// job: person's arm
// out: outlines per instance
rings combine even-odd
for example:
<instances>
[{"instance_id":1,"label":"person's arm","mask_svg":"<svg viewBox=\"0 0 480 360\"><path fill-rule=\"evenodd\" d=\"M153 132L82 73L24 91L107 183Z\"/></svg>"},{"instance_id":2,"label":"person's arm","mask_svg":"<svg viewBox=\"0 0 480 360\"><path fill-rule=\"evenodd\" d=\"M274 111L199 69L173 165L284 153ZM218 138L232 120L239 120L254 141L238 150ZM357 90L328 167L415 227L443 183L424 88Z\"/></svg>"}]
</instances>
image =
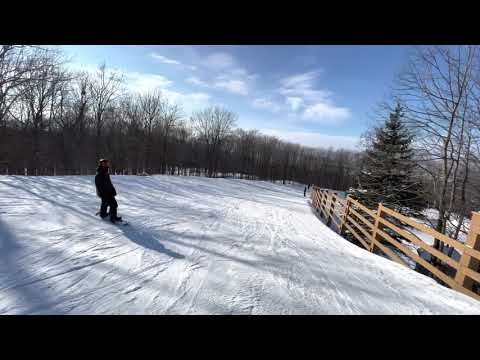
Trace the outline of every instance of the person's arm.
<instances>
[{"instance_id":1,"label":"person's arm","mask_svg":"<svg viewBox=\"0 0 480 360\"><path fill-rule=\"evenodd\" d=\"M103 177L99 174L97 174L95 178L95 182L97 190L97 194L99 197L103 197L106 195L105 186L105 181Z\"/></svg>"},{"instance_id":2,"label":"person's arm","mask_svg":"<svg viewBox=\"0 0 480 360\"><path fill-rule=\"evenodd\" d=\"M109 192L111 196L115 196L117 195L116 190L111 181L110 175L107 175L106 180L107 185Z\"/></svg>"}]
</instances>

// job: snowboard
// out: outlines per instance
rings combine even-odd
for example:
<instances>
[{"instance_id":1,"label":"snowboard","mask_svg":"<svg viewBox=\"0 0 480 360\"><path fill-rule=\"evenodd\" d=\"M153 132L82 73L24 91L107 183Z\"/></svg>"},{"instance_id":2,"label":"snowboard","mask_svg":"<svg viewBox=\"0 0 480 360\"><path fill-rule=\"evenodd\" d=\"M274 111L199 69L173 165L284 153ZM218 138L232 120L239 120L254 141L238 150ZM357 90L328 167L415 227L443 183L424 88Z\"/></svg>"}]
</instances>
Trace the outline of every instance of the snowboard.
<instances>
[{"instance_id":1,"label":"snowboard","mask_svg":"<svg viewBox=\"0 0 480 360\"><path fill-rule=\"evenodd\" d=\"M108 217L109 213L107 213L107 217L101 219L113 225L117 225L124 226L128 225L128 222L124 221L124 220L112 223ZM100 211L97 211L95 215L95 216L99 216L100 215Z\"/></svg>"}]
</instances>

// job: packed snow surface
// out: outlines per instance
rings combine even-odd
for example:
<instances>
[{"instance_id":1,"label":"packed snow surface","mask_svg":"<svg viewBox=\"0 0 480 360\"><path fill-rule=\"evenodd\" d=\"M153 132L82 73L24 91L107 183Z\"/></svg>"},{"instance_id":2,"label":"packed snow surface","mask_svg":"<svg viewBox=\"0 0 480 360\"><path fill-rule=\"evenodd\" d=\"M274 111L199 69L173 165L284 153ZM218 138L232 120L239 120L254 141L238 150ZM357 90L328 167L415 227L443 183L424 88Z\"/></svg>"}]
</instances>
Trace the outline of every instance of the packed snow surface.
<instances>
[{"instance_id":1,"label":"packed snow surface","mask_svg":"<svg viewBox=\"0 0 480 360\"><path fill-rule=\"evenodd\" d=\"M0 314L480 314L480 302L439 285L429 278L355 246L328 229L313 213L300 185L284 185L258 181L169 176L111 176L118 193L119 215L130 222L130 226L115 226L94 216L100 204L95 194L93 176L40 177L0 176Z\"/></svg>"}]
</instances>

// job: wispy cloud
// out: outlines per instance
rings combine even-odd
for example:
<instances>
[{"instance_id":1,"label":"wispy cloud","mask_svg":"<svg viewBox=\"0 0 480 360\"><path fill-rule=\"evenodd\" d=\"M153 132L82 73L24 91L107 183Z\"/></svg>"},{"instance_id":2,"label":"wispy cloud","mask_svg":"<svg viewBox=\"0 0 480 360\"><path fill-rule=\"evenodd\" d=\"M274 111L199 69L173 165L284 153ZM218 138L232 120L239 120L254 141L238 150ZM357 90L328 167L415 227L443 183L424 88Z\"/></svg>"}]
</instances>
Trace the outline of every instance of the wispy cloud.
<instances>
[{"instance_id":1,"label":"wispy cloud","mask_svg":"<svg viewBox=\"0 0 480 360\"><path fill-rule=\"evenodd\" d=\"M167 99L173 103L180 104L186 116L194 111L202 109L210 105L211 95L203 92L190 92L184 93L172 89L173 82L162 75L158 74L137 72L116 68L107 67L107 71L122 74L124 79L126 89L134 93L141 94L145 94L157 90ZM98 70L98 65L88 64L73 63L69 66L74 70L89 72L93 77Z\"/></svg>"},{"instance_id":2,"label":"wispy cloud","mask_svg":"<svg viewBox=\"0 0 480 360\"><path fill-rule=\"evenodd\" d=\"M164 56L154 53L152 53L151 56L153 58L159 60L164 63L169 64L181 65L182 64L178 61L173 59L170 59Z\"/></svg>"},{"instance_id":3,"label":"wispy cloud","mask_svg":"<svg viewBox=\"0 0 480 360\"><path fill-rule=\"evenodd\" d=\"M143 94L158 89L163 89L171 85L173 83L162 75L146 73L134 72L126 72L126 84L128 89L135 92Z\"/></svg>"},{"instance_id":4,"label":"wispy cloud","mask_svg":"<svg viewBox=\"0 0 480 360\"><path fill-rule=\"evenodd\" d=\"M255 98L252 103L253 107L261 109L265 109L273 112L277 112L281 110L281 106L270 100L263 98Z\"/></svg>"},{"instance_id":5,"label":"wispy cloud","mask_svg":"<svg viewBox=\"0 0 480 360\"><path fill-rule=\"evenodd\" d=\"M248 94L249 90L247 82L227 75L220 75L215 78L211 84L207 83L207 82L196 77L190 77L185 80L188 83L201 87L215 89L221 89L234 94L239 95L245 96Z\"/></svg>"},{"instance_id":6,"label":"wispy cloud","mask_svg":"<svg viewBox=\"0 0 480 360\"><path fill-rule=\"evenodd\" d=\"M352 136L345 136L329 135L316 132L311 132L293 131L273 129L261 129L261 132L267 135L275 136L283 140L315 148L326 148L331 147L335 149L345 149L354 150L358 148L359 138Z\"/></svg>"},{"instance_id":7,"label":"wispy cloud","mask_svg":"<svg viewBox=\"0 0 480 360\"><path fill-rule=\"evenodd\" d=\"M247 82L243 80L235 78L230 77L226 75L221 75L212 80L212 84L209 83L196 77L190 77L185 80L188 83L201 87L213 89L220 89L234 94L239 95L245 96L249 94L249 86Z\"/></svg>"},{"instance_id":8,"label":"wispy cloud","mask_svg":"<svg viewBox=\"0 0 480 360\"><path fill-rule=\"evenodd\" d=\"M280 80L280 85L279 93L287 97L297 97L303 99L304 102L319 102L327 100L332 94L331 92L325 89L315 89L315 82L322 71L320 70L315 71L311 71L306 73L289 76Z\"/></svg>"},{"instance_id":9,"label":"wispy cloud","mask_svg":"<svg viewBox=\"0 0 480 360\"><path fill-rule=\"evenodd\" d=\"M280 82L280 86L278 93L284 97L285 103L289 105L291 110L295 112L299 112L302 119L310 121L325 123L336 123L341 122L350 117L350 109L338 106L333 103L332 98L333 93L326 89L320 89L315 87L315 82L323 70L316 70L308 72L294 75L283 78Z\"/></svg>"},{"instance_id":10,"label":"wispy cloud","mask_svg":"<svg viewBox=\"0 0 480 360\"><path fill-rule=\"evenodd\" d=\"M213 84L217 88L223 89L229 92L236 94L242 95L244 96L248 94L248 86L245 81L241 80L233 79L224 79L218 80Z\"/></svg>"},{"instance_id":11,"label":"wispy cloud","mask_svg":"<svg viewBox=\"0 0 480 360\"><path fill-rule=\"evenodd\" d=\"M233 68L230 72L231 75L236 77L240 77L249 80L255 80L260 77L259 76L258 74L250 74L246 69L236 67L238 68Z\"/></svg>"},{"instance_id":12,"label":"wispy cloud","mask_svg":"<svg viewBox=\"0 0 480 360\"><path fill-rule=\"evenodd\" d=\"M299 97L286 97L286 102L290 107L292 111L297 111L299 108L303 101L303 99Z\"/></svg>"},{"instance_id":13,"label":"wispy cloud","mask_svg":"<svg viewBox=\"0 0 480 360\"><path fill-rule=\"evenodd\" d=\"M211 97L209 94L200 92L187 93L183 93L167 89L163 89L162 92L166 98L173 102L182 106L183 111L187 116L191 114L195 111L201 110L211 105Z\"/></svg>"},{"instance_id":14,"label":"wispy cloud","mask_svg":"<svg viewBox=\"0 0 480 360\"><path fill-rule=\"evenodd\" d=\"M195 111L206 107L210 105L211 96L209 94L202 92L198 92L184 93L171 89L173 82L161 75L146 73L130 72L126 72L127 87L130 91L143 94L156 90L160 90L161 94L171 102L181 105L184 112L188 115Z\"/></svg>"},{"instance_id":15,"label":"wispy cloud","mask_svg":"<svg viewBox=\"0 0 480 360\"><path fill-rule=\"evenodd\" d=\"M152 53L151 52L150 57L159 61L166 64L175 65L192 70L196 70L197 68L196 66L185 64L177 60L165 57L165 56L156 53Z\"/></svg>"},{"instance_id":16,"label":"wispy cloud","mask_svg":"<svg viewBox=\"0 0 480 360\"><path fill-rule=\"evenodd\" d=\"M350 113L349 109L335 106L327 103L317 103L306 107L303 114L303 118L309 120L317 120L325 122L336 122L344 120L350 117Z\"/></svg>"},{"instance_id":17,"label":"wispy cloud","mask_svg":"<svg viewBox=\"0 0 480 360\"><path fill-rule=\"evenodd\" d=\"M206 81L197 77L190 77L186 79L188 83L203 87L208 87L214 89L219 89L238 95L247 96L250 92L253 82L260 77L258 74L253 74L238 64L240 63L230 54L226 52L214 52L205 57L200 63L207 70Z\"/></svg>"},{"instance_id":18,"label":"wispy cloud","mask_svg":"<svg viewBox=\"0 0 480 360\"><path fill-rule=\"evenodd\" d=\"M315 83L319 76L324 71L320 70L317 70L304 73L292 75L285 77L279 81L279 86L273 94L257 99L252 102L252 106L259 109L264 109L272 111L278 111L284 108L287 117L294 119L327 124L336 124L349 118L351 114L349 109L335 105L332 99L333 93L326 89L316 88Z\"/></svg>"},{"instance_id":19,"label":"wispy cloud","mask_svg":"<svg viewBox=\"0 0 480 360\"><path fill-rule=\"evenodd\" d=\"M202 80L197 77L190 77L184 80L186 81L186 82L197 86L208 87L210 87L210 85L206 82Z\"/></svg>"},{"instance_id":20,"label":"wispy cloud","mask_svg":"<svg viewBox=\"0 0 480 360\"><path fill-rule=\"evenodd\" d=\"M233 56L227 53L223 52L216 52L207 56L203 62L203 65L207 66L208 68L217 69L223 69L228 68L233 66L235 62Z\"/></svg>"},{"instance_id":21,"label":"wispy cloud","mask_svg":"<svg viewBox=\"0 0 480 360\"><path fill-rule=\"evenodd\" d=\"M302 89L310 89L312 86L314 81L322 71L320 70L315 70L306 73L298 74L290 76L285 78L280 81L281 85L285 88Z\"/></svg>"}]
</instances>

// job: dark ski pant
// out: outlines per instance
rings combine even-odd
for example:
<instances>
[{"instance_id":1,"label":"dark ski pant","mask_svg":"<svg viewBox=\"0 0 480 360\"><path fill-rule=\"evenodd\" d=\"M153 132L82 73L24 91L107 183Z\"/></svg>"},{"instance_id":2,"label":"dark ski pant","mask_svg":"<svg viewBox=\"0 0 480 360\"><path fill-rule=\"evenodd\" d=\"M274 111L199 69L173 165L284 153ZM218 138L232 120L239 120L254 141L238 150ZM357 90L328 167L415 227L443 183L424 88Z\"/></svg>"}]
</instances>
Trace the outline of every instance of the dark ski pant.
<instances>
[{"instance_id":1,"label":"dark ski pant","mask_svg":"<svg viewBox=\"0 0 480 360\"><path fill-rule=\"evenodd\" d=\"M103 197L101 198L102 202L101 201L100 216L102 217L106 217L107 215L107 207L110 207L110 212L109 210L110 215L110 219L115 219L117 216L117 209L118 205L114 197L110 197Z\"/></svg>"}]
</instances>

